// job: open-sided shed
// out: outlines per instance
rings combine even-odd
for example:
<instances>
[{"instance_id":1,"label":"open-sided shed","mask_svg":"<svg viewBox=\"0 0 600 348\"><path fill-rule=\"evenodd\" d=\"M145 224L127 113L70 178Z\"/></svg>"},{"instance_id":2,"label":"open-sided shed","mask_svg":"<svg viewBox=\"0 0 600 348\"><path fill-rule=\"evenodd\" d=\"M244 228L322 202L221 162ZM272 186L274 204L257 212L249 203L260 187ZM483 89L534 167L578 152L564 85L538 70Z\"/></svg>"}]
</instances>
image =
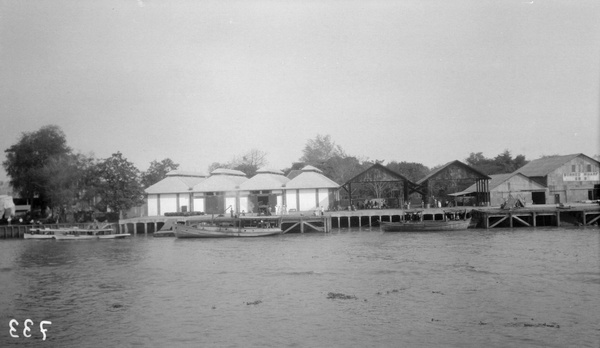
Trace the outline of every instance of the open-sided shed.
<instances>
[{"instance_id":1,"label":"open-sided shed","mask_svg":"<svg viewBox=\"0 0 600 348\"><path fill-rule=\"evenodd\" d=\"M341 186L348 193L349 199L349 205L354 205L355 200L363 200L366 191L375 199L387 198L393 200L392 205L403 206L412 192L420 192L418 185L417 185L401 174L394 171L378 163L377 163L355 176Z\"/></svg>"},{"instance_id":2,"label":"open-sided shed","mask_svg":"<svg viewBox=\"0 0 600 348\"><path fill-rule=\"evenodd\" d=\"M475 195L476 205L489 205L490 200L489 183L490 177L487 175L457 160L446 164L435 170L425 177L417 181L423 196L423 203L431 205L439 204L443 205L447 202L454 200L451 194L463 191L475 183Z\"/></svg>"}]
</instances>

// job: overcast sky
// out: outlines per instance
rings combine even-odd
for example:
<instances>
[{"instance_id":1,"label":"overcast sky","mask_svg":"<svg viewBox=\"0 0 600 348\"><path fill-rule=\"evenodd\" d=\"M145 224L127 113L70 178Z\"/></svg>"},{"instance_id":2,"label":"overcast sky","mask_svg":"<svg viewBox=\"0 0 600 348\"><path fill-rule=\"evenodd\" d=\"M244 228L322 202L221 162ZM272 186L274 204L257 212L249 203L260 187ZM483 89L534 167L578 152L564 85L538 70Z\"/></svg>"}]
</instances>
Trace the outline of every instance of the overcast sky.
<instances>
[{"instance_id":1,"label":"overcast sky","mask_svg":"<svg viewBox=\"0 0 600 348\"><path fill-rule=\"evenodd\" d=\"M307 140L327 134L350 155L373 160L420 162L430 167L466 157L473 151L492 158L507 149L514 155L523 154L529 161L542 155L584 153L592 157L600 152L600 2L596 0L532 1L502 0L326 1L106 1L44 1L0 0L0 160L5 160L4 150L16 143L23 132L31 132L51 123L62 127L69 145L77 151L103 159L118 151L144 171L152 160L172 159L184 170L206 171L212 162L225 162L254 148L267 152L270 166L283 170L299 159Z\"/></svg>"}]
</instances>

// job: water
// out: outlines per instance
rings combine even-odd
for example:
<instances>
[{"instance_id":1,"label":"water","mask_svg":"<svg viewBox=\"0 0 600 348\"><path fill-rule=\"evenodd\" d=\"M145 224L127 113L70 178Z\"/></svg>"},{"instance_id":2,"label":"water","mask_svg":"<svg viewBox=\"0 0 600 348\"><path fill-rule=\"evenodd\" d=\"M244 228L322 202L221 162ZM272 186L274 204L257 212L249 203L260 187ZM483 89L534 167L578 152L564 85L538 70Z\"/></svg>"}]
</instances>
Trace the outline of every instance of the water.
<instances>
[{"instance_id":1,"label":"water","mask_svg":"<svg viewBox=\"0 0 600 348\"><path fill-rule=\"evenodd\" d=\"M335 230L331 234L312 233L248 239L214 239L179 240L171 238L136 237L126 240L85 241L52 241L10 240L0 241L0 347L375 347L600 347L600 231L597 227L565 229L552 227L533 229L499 229L441 233L384 233L376 229ZM43 320L51 321L44 340L38 324ZM25 319L32 319L30 338L23 337ZM20 338L10 337L10 319L18 320L14 333Z\"/></svg>"}]
</instances>

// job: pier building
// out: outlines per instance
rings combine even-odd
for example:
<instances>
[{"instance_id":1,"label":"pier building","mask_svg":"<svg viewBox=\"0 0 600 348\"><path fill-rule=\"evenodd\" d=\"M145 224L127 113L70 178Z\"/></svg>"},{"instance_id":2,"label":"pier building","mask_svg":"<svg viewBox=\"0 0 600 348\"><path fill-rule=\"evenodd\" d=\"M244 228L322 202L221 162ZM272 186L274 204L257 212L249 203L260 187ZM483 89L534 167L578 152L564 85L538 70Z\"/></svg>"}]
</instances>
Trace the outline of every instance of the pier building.
<instances>
[{"instance_id":1,"label":"pier building","mask_svg":"<svg viewBox=\"0 0 600 348\"><path fill-rule=\"evenodd\" d=\"M322 171L313 166L308 165L303 167L299 175L296 176L285 185L285 204L288 211L308 211L320 209L327 209L337 200L339 185L335 182L324 175Z\"/></svg>"},{"instance_id":2,"label":"pier building","mask_svg":"<svg viewBox=\"0 0 600 348\"><path fill-rule=\"evenodd\" d=\"M284 204L285 194L285 186L290 180L280 170L265 168L260 168L253 177L239 185L240 211L252 212L267 211L273 213L277 213L277 207L281 208Z\"/></svg>"},{"instance_id":3,"label":"pier building","mask_svg":"<svg viewBox=\"0 0 600 348\"><path fill-rule=\"evenodd\" d=\"M499 206L505 203L511 197L521 200L524 204L545 204L548 190L545 186L520 173L516 172L514 173L490 175L491 179L489 183L490 197L490 206ZM465 202L475 202L476 194L476 185L474 184L463 191L450 194L457 200ZM466 203L465 205L475 205Z\"/></svg>"},{"instance_id":4,"label":"pier building","mask_svg":"<svg viewBox=\"0 0 600 348\"><path fill-rule=\"evenodd\" d=\"M199 183L192 188L193 200L193 212L203 212L207 214L224 214L227 210L236 212L241 204L246 201L240 202L239 195L239 186L244 182L248 180L246 174L238 170L226 169L221 168L213 171L207 179Z\"/></svg>"},{"instance_id":5,"label":"pier building","mask_svg":"<svg viewBox=\"0 0 600 348\"><path fill-rule=\"evenodd\" d=\"M147 195L147 215L154 216L164 215L165 212L182 212L193 211L191 205L193 202L192 190L194 186L206 179L207 175L202 173L191 172L187 172L175 170L168 173L165 179L147 188L145 191Z\"/></svg>"},{"instance_id":6,"label":"pier building","mask_svg":"<svg viewBox=\"0 0 600 348\"><path fill-rule=\"evenodd\" d=\"M454 160L433 171L428 175L416 182L420 187L420 191L423 192L423 203L430 205L444 204L453 200L453 196L451 194L463 191L471 185L475 185L474 197L476 206L485 206L490 204L490 200L489 181L492 179L487 175L458 160Z\"/></svg>"},{"instance_id":7,"label":"pier building","mask_svg":"<svg viewBox=\"0 0 600 348\"><path fill-rule=\"evenodd\" d=\"M547 157L534 160L517 170L519 172L542 185L548 189L548 198L545 203L554 204L576 202L600 199L600 163L594 159L581 153L568 155Z\"/></svg>"}]
</instances>

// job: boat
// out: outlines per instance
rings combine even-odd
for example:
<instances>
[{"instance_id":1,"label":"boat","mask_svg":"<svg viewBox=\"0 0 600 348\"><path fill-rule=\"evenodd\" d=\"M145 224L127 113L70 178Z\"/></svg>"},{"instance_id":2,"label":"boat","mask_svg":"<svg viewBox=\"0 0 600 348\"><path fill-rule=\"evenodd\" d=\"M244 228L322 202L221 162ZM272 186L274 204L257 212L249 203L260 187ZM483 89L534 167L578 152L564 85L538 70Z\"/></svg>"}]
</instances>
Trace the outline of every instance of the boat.
<instances>
[{"instance_id":1,"label":"boat","mask_svg":"<svg viewBox=\"0 0 600 348\"><path fill-rule=\"evenodd\" d=\"M177 238L219 238L242 237L258 237L282 234L280 217L260 216L250 216L248 217L226 218L217 218L209 220L192 221L177 223L174 227L174 233Z\"/></svg>"},{"instance_id":2,"label":"boat","mask_svg":"<svg viewBox=\"0 0 600 348\"><path fill-rule=\"evenodd\" d=\"M176 223L177 222L171 219L172 220L167 220L159 231L154 232L153 235L155 237L175 237L174 228Z\"/></svg>"},{"instance_id":3,"label":"boat","mask_svg":"<svg viewBox=\"0 0 600 348\"><path fill-rule=\"evenodd\" d=\"M24 235L24 239L41 239L43 240L54 239L54 235L57 229L53 229L41 227L31 227Z\"/></svg>"},{"instance_id":4,"label":"boat","mask_svg":"<svg viewBox=\"0 0 600 348\"><path fill-rule=\"evenodd\" d=\"M426 232L449 231L464 230L468 229L471 222L471 216L465 211L460 212L450 211L447 212L439 209L434 209L430 210L426 210L410 212L406 213L403 221L397 222L380 222L381 229L386 232Z\"/></svg>"},{"instance_id":5,"label":"boat","mask_svg":"<svg viewBox=\"0 0 600 348\"><path fill-rule=\"evenodd\" d=\"M53 237L57 240L82 240L105 239L119 239L129 237L130 233L118 233L112 228L110 224L107 224L101 227L97 225L91 225L84 228L74 227L51 229L54 232Z\"/></svg>"}]
</instances>

